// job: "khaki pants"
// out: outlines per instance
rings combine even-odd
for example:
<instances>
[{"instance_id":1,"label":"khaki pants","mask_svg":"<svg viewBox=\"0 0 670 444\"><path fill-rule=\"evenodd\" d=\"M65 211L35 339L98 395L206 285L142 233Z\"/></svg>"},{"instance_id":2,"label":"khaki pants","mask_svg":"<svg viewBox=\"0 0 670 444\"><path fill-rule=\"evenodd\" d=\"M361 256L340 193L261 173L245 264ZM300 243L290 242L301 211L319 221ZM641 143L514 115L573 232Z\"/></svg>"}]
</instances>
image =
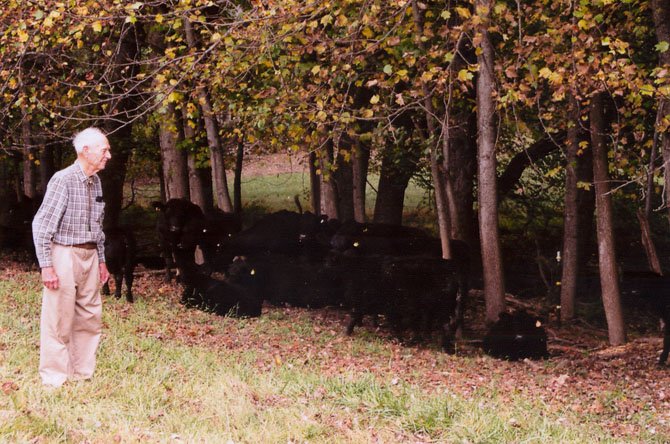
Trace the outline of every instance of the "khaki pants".
<instances>
[{"instance_id":1,"label":"khaki pants","mask_svg":"<svg viewBox=\"0 0 670 444\"><path fill-rule=\"evenodd\" d=\"M59 288L55 290L43 288L40 333L40 358L39 373L44 384L60 386L68 379L87 379L92 377L96 362L96 354L101 334L101 326L102 302L99 289L99 269L97 249L92 250L52 244L53 265L59 280Z\"/></svg>"}]
</instances>

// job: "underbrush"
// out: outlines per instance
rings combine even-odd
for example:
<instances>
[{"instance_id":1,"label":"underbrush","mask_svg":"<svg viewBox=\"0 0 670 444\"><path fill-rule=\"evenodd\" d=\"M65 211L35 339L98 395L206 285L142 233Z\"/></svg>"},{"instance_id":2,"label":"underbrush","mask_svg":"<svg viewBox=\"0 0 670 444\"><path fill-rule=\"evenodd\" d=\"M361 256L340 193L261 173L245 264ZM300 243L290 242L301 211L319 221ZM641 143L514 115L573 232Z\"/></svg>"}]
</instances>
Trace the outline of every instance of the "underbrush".
<instances>
[{"instance_id":1,"label":"underbrush","mask_svg":"<svg viewBox=\"0 0 670 444\"><path fill-rule=\"evenodd\" d=\"M37 373L40 286L37 273L15 263L1 263L0 302L4 308L0 315L0 440L6 442L263 442L274 443L303 442L668 442L670 438L669 372L654 367L657 338L640 340L628 348L604 348L599 334L551 329L550 342L551 360L513 363L491 359L463 340L456 356L445 355L432 347L405 347L368 324L351 337L342 335L345 314L336 310L307 310L265 307L261 319L237 320L185 309L177 303L179 288L149 274L137 276L136 304L105 298L103 335L95 377L91 381L70 383L52 392L42 387ZM481 299L475 295L472 310L481 311Z\"/></svg>"}]
</instances>

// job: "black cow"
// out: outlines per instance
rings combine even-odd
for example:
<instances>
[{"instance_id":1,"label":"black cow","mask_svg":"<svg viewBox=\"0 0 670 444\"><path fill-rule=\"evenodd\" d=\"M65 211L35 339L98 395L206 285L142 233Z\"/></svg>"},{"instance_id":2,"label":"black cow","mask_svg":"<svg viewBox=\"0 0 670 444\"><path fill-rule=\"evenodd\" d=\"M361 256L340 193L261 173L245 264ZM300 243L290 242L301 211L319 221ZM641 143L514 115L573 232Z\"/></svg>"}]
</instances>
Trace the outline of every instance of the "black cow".
<instances>
[{"instance_id":1,"label":"black cow","mask_svg":"<svg viewBox=\"0 0 670 444\"><path fill-rule=\"evenodd\" d=\"M278 254L268 253L243 259L249 266L255 268L258 281L258 288L263 298L272 304L277 306L286 305L297 307L318 308L326 306L338 306L341 301L339 297L342 277L323 267L321 263L308 257L296 257Z\"/></svg>"},{"instance_id":2,"label":"black cow","mask_svg":"<svg viewBox=\"0 0 670 444\"><path fill-rule=\"evenodd\" d=\"M323 229L322 219L309 212L299 213L285 210L281 210L263 217L250 227L232 236L223 246L216 260L215 270L224 270L235 256L249 256L254 257L271 254L279 254L294 257L317 254L321 257L329 248L322 245L317 242L319 232Z\"/></svg>"},{"instance_id":3,"label":"black cow","mask_svg":"<svg viewBox=\"0 0 670 444\"><path fill-rule=\"evenodd\" d=\"M660 275L650 271L644 271L640 272L626 272L622 274L621 290L624 295L631 297L637 303L641 302L657 316L659 316L663 325L664 336L663 347L658 363L661 366L666 364L670 350L670 277Z\"/></svg>"},{"instance_id":4,"label":"black cow","mask_svg":"<svg viewBox=\"0 0 670 444\"><path fill-rule=\"evenodd\" d=\"M547 334L540 319L532 316L522 309L510 314L505 312L500 314L498 321L491 326L484 339L483 344L484 351L488 354L497 358L514 361L522 359L540 359L548 356L547 345Z\"/></svg>"},{"instance_id":5,"label":"black cow","mask_svg":"<svg viewBox=\"0 0 670 444\"><path fill-rule=\"evenodd\" d=\"M136 248L136 243L134 235L130 229L121 227L109 227L104 230L105 236L105 254L106 264L110 275L114 278L115 288L115 298L120 299L122 292L122 287L123 281L125 278L126 290L126 300L131 303L133 302L132 286L134 275ZM110 294L109 284L105 283L102 289L102 293L106 295Z\"/></svg>"},{"instance_id":6,"label":"black cow","mask_svg":"<svg viewBox=\"0 0 670 444\"><path fill-rule=\"evenodd\" d=\"M415 332L418 339L422 339L433 332L436 328L440 331L442 348L446 351L453 352L453 341L456 331L462 326L463 316L463 308L468 289L467 271L454 261L422 256L358 256L335 254L329 258L330 266L343 278L344 296L344 303L351 308L351 317L346 329L347 334L351 334L355 326L360 323L364 315L385 315L396 336L401 337L404 330L409 329Z\"/></svg>"},{"instance_id":7,"label":"black cow","mask_svg":"<svg viewBox=\"0 0 670 444\"><path fill-rule=\"evenodd\" d=\"M255 283L257 279L256 272L243 261L233 261L228 271L228 275L225 280L215 279L204 272L189 258L182 259L179 251L176 257L178 266L182 273L182 281L185 287L181 302L186 306L198 308L204 311L215 313L222 316L245 317L257 317L261 315L262 307L262 300L259 296L258 287Z\"/></svg>"},{"instance_id":8,"label":"black cow","mask_svg":"<svg viewBox=\"0 0 670 444\"><path fill-rule=\"evenodd\" d=\"M43 195L38 195L33 198L24 195L19 201L15 201L8 204L0 216L0 247L17 252L27 252L31 254L36 264L36 259L32 234L32 220L37 212L43 200Z\"/></svg>"}]
</instances>

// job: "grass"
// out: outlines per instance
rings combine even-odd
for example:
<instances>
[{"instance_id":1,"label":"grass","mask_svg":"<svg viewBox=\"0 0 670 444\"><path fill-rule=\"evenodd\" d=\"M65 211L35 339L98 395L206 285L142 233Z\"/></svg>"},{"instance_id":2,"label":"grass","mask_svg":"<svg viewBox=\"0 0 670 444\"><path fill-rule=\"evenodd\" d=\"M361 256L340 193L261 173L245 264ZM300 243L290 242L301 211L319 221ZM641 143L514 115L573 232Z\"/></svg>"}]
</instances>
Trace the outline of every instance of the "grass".
<instances>
[{"instance_id":1,"label":"grass","mask_svg":"<svg viewBox=\"0 0 670 444\"><path fill-rule=\"evenodd\" d=\"M421 350L399 346L377 334L341 336L342 316L338 312L270 309L260 319L236 320L185 309L176 302L178 289L148 276L138 276L137 302L131 306L113 299L105 299L104 330L95 377L91 381L70 383L55 392L42 388L37 373L40 287L36 273L17 270L15 264L5 263L0 284L0 348L0 442L125 442L285 443L292 442L468 442L472 443L499 442L667 442L669 435L647 432L657 418L647 409L626 420L637 434L624 437L603 426L608 419L573 410L574 399L569 396L558 402L523 388L523 379L542 384L543 372L533 377L520 363L521 384L508 391L508 377L499 370L506 365L478 355L452 357L431 349ZM630 395L625 387L600 395L606 412ZM551 372L551 364L537 364Z\"/></svg>"}]
</instances>

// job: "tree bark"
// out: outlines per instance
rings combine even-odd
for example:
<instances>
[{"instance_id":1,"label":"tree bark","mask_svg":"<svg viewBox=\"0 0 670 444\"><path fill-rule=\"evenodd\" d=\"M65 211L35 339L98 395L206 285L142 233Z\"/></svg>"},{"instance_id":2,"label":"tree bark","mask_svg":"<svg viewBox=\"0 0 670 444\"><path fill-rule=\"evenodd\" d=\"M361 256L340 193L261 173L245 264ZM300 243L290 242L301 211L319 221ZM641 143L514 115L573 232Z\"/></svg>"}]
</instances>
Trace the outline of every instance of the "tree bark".
<instances>
[{"instance_id":1,"label":"tree bark","mask_svg":"<svg viewBox=\"0 0 670 444\"><path fill-rule=\"evenodd\" d=\"M391 153L387 150L382 155L382 161L373 217L373 223L402 224L405 192L412 174L396 164L395 154Z\"/></svg>"},{"instance_id":2,"label":"tree bark","mask_svg":"<svg viewBox=\"0 0 670 444\"><path fill-rule=\"evenodd\" d=\"M104 127L108 135L111 147L112 157L104 170L100 172L104 198L106 205L103 226L117 226L123 204L124 186L127 169L127 164L134 147L132 135L133 126L130 111L137 106L137 97L129 94L124 89L126 80L136 77L139 64L135 63L140 53L140 43L143 39L138 28L132 24L126 24L123 28L116 52L114 56L113 93L119 98L110 108L115 115L113 119L106 121Z\"/></svg>"},{"instance_id":3,"label":"tree bark","mask_svg":"<svg viewBox=\"0 0 670 444\"><path fill-rule=\"evenodd\" d=\"M341 139L336 158L336 169L333 176L335 178L338 201L338 210L339 218L344 221L354 219L353 178L353 165L351 160L345 159L344 150L351 152L354 150L352 143L343 136L344 140Z\"/></svg>"},{"instance_id":4,"label":"tree bark","mask_svg":"<svg viewBox=\"0 0 670 444\"><path fill-rule=\"evenodd\" d=\"M493 96L495 87L493 74L494 54L488 31L492 2L488 0L477 0L475 3L477 12L482 19L477 31L481 50L478 56L479 69L477 81L478 153L478 179L479 224L486 309L486 320L491 323L496 321L505 308L505 295L498 223L497 200L495 105Z\"/></svg>"},{"instance_id":5,"label":"tree bark","mask_svg":"<svg viewBox=\"0 0 670 444\"><path fill-rule=\"evenodd\" d=\"M666 42L670 43L670 4L665 0L651 0L651 8L658 42ZM660 144L664 167L664 177L665 201L668 212L668 219L670 223L670 134L666 132L660 135ZM663 116L670 114L670 101L661 97L658 104L658 113ZM659 61L661 66L670 67L670 49L659 53Z\"/></svg>"},{"instance_id":6,"label":"tree bark","mask_svg":"<svg viewBox=\"0 0 670 444\"><path fill-rule=\"evenodd\" d=\"M182 116L184 139L187 143L187 166L188 174L189 194L191 202L199 206L204 212L208 212L212 208L211 196L206 193L205 189L210 187L206 180L211 178L206 168L199 168L195 152L197 148L197 130L198 126L190 117L186 106L181 107Z\"/></svg>"},{"instance_id":7,"label":"tree bark","mask_svg":"<svg viewBox=\"0 0 670 444\"><path fill-rule=\"evenodd\" d=\"M55 172L53 145L51 145L44 143L40 143L40 191L43 195L46 190L46 187L50 179Z\"/></svg>"},{"instance_id":8,"label":"tree bark","mask_svg":"<svg viewBox=\"0 0 670 444\"><path fill-rule=\"evenodd\" d=\"M319 162L315 151L310 151L308 157L310 184L310 202L312 207L312 211L319 217L321 214L321 187L317 164Z\"/></svg>"},{"instance_id":9,"label":"tree bark","mask_svg":"<svg viewBox=\"0 0 670 444\"><path fill-rule=\"evenodd\" d=\"M599 258L599 268L603 303L608 326L609 340L611 345L620 345L626 342L626 335L620 299L620 293L615 251L612 203L609 184L607 148L605 135L607 126L604 109L605 105L605 93L599 92L592 97L590 111L590 125L594 163L594 176L596 196L596 217Z\"/></svg>"},{"instance_id":10,"label":"tree bark","mask_svg":"<svg viewBox=\"0 0 670 444\"><path fill-rule=\"evenodd\" d=\"M354 219L356 222L363 223L366 221L366 210L365 206L366 200L366 195L367 175L369 162L370 152L369 148L359 140L355 144L354 151L352 157L352 169L353 201Z\"/></svg>"},{"instance_id":11,"label":"tree bark","mask_svg":"<svg viewBox=\"0 0 670 444\"><path fill-rule=\"evenodd\" d=\"M579 224L577 174L577 155L579 148L579 122L580 116L577 102L573 97L570 101L572 115L570 121L571 126L568 131L567 142L565 151L566 161L566 171L564 205L564 224L562 256L562 267L560 301L560 321L570 321L574 318L577 287L577 274L579 262L578 255L579 240L578 235Z\"/></svg>"},{"instance_id":12,"label":"tree bark","mask_svg":"<svg viewBox=\"0 0 670 444\"><path fill-rule=\"evenodd\" d=\"M23 195L29 198L35 198L37 186L36 182L37 176L36 172L35 157L36 150L33 146L32 138L31 119L27 113L24 113L21 127L22 129L23 157Z\"/></svg>"},{"instance_id":13,"label":"tree bark","mask_svg":"<svg viewBox=\"0 0 670 444\"><path fill-rule=\"evenodd\" d=\"M242 198L241 179L243 167L244 151L244 143L240 140L238 140L237 145L236 160L234 174L234 184L233 188L234 196L234 212L238 214L242 213Z\"/></svg>"},{"instance_id":14,"label":"tree bark","mask_svg":"<svg viewBox=\"0 0 670 444\"><path fill-rule=\"evenodd\" d=\"M178 127L176 123L175 105L172 103L166 105L166 110L160 121L160 143L163 175L165 186L165 200L176 198L189 198L188 191L189 193L187 162L185 152L177 147L179 136Z\"/></svg>"},{"instance_id":15,"label":"tree bark","mask_svg":"<svg viewBox=\"0 0 670 444\"><path fill-rule=\"evenodd\" d=\"M334 156L332 139L329 138L326 142L324 148L318 154L321 183L320 181L320 214L328 216L329 218L338 219L340 218L338 210L338 193L336 181L333 176L332 167Z\"/></svg>"},{"instance_id":16,"label":"tree bark","mask_svg":"<svg viewBox=\"0 0 670 444\"><path fill-rule=\"evenodd\" d=\"M424 82L422 86L423 99L425 111L425 116L428 133L428 139L433 141L433 145L430 150L430 156L431 174L433 183L439 235L441 241L442 257L446 259L451 259L450 237L451 235L451 224L449 210L449 203L447 200L447 192L445 185L444 175L438 153L438 147L440 142L448 144L442 148L444 153L449 153L449 148L448 123L446 121L447 133L442 141L437 138L435 112L432 102L433 98L428 84ZM425 46L422 39L424 31L424 20L423 15L419 6L417 0L412 0L412 8L414 23L416 29L415 42L422 52L425 52Z\"/></svg>"},{"instance_id":17,"label":"tree bark","mask_svg":"<svg viewBox=\"0 0 670 444\"><path fill-rule=\"evenodd\" d=\"M200 85L196 88L202 115L204 120L208 143L210 150L212 169L212 174L217 205L221 209L226 212L233 212L234 210L229 191L226 175L223 148L219 132L219 128L213 108L210 95L204 85ZM183 22L187 43L189 48L196 48L196 38L190 20L184 17Z\"/></svg>"},{"instance_id":18,"label":"tree bark","mask_svg":"<svg viewBox=\"0 0 670 444\"><path fill-rule=\"evenodd\" d=\"M452 238L464 240L469 244L473 252L479 250L479 245L477 225L477 220L474 210L474 180L477 169L477 121L475 113L470 116L464 117L460 120L466 122L463 129L451 130L449 137L449 160L450 166L445 172L452 186L447 191L453 193L453 197L449 197Z\"/></svg>"}]
</instances>

